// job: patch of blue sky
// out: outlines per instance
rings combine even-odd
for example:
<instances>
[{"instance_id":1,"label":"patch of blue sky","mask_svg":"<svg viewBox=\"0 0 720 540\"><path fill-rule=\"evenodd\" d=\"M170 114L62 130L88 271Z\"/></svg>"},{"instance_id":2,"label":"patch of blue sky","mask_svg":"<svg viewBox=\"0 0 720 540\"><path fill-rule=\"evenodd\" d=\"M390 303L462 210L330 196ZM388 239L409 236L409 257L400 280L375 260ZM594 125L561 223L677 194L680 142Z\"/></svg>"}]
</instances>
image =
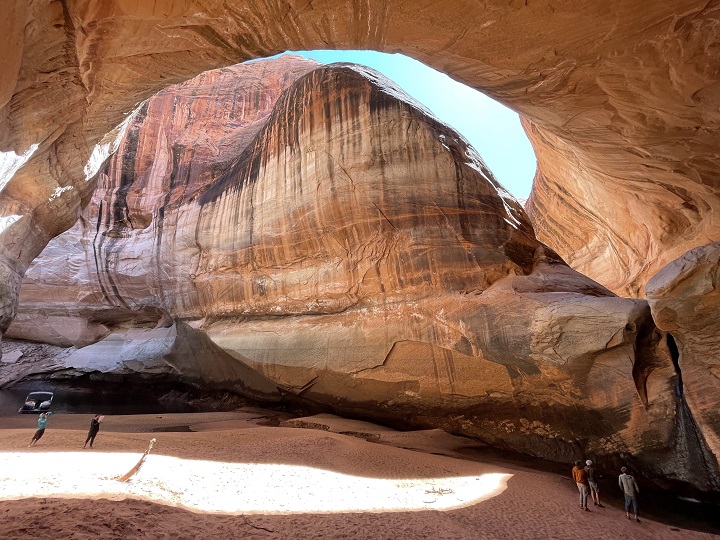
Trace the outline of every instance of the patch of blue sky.
<instances>
[{"instance_id":1,"label":"patch of blue sky","mask_svg":"<svg viewBox=\"0 0 720 540\"><path fill-rule=\"evenodd\" d=\"M325 63L350 62L371 67L397 83L403 90L430 110L438 118L462 134L479 153L500 183L517 198L528 198L536 168L535 154L515 112L478 91L452 79L448 76L412 58L399 54L390 54L373 51L349 51L317 50L287 52Z\"/></svg>"}]
</instances>

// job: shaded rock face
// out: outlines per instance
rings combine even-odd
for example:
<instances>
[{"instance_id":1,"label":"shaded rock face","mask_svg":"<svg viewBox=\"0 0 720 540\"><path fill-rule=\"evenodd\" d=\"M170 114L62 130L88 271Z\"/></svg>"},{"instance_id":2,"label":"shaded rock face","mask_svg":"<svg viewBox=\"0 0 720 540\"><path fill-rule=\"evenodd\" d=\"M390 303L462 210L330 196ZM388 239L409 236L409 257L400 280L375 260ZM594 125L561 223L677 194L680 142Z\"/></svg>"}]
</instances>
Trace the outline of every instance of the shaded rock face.
<instances>
[{"instance_id":1,"label":"shaded rock face","mask_svg":"<svg viewBox=\"0 0 720 540\"><path fill-rule=\"evenodd\" d=\"M3 344L3 359L4 365L0 365L0 386L12 386L22 380L21 386L40 378L45 385L58 386L60 392L74 394L78 387L103 394L111 387L118 392L124 388L126 394L149 394L158 397L176 384L214 394L228 389L254 401L272 405L281 402L283 397L273 382L218 348L202 333L179 321L175 321L166 326L144 327L137 323L114 328L103 339L80 348L7 340ZM5 362L6 354L13 362Z\"/></svg>"},{"instance_id":2,"label":"shaded rock face","mask_svg":"<svg viewBox=\"0 0 720 540\"><path fill-rule=\"evenodd\" d=\"M92 200L74 229L56 238L28 272L21 292L21 308L8 333L12 338L44 340L66 348L59 370L112 372L159 371L274 401L290 396L341 413L402 425L442 427L499 446L558 460L573 459L585 451L613 463L629 459L656 477L711 489L717 473L711 462L697 469L698 432L680 421L674 364L643 300L623 299L573 270L536 239L522 208L497 185L477 154L457 134L418 108L406 95L373 72L351 65L318 66L291 58L281 66L263 61L205 75L198 81L167 90L143 106L129 122L118 152L100 173ZM267 105L256 116L237 119L248 97Z\"/></svg>"},{"instance_id":3,"label":"shaded rock face","mask_svg":"<svg viewBox=\"0 0 720 540\"><path fill-rule=\"evenodd\" d=\"M687 403L695 421L705 437L709 451L706 460L711 461L720 459L720 361L717 356L720 345L720 320L717 315L720 302L720 242L715 242L694 249L667 265L650 280L647 287L648 300L658 327L666 331L674 338L676 359L682 369L682 379L678 392Z\"/></svg>"}]
</instances>

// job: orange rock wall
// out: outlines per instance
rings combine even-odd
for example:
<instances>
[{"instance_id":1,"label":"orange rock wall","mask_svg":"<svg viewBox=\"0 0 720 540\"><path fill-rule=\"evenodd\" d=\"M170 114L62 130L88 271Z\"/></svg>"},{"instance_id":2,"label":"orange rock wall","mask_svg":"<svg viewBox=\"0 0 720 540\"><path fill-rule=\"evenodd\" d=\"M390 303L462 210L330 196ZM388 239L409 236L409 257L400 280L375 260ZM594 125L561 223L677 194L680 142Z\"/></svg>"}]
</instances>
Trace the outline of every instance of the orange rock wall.
<instances>
[{"instance_id":1,"label":"orange rock wall","mask_svg":"<svg viewBox=\"0 0 720 540\"><path fill-rule=\"evenodd\" d=\"M565 462L586 451L611 463L628 458L662 482L681 481L707 490L718 484L715 466L694 467L701 450L696 429L680 417L673 390L678 376L643 300L621 298L567 266L537 240L521 207L496 183L478 155L458 135L420 109L394 85L370 70L350 65L319 67L305 60L285 58L208 73L153 97L127 123L118 151L99 172L96 189L78 224L52 241L26 274L19 311L7 335L65 347L49 372L114 376L165 375L275 401L290 397L340 412L404 426L437 427L475 437L494 445ZM260 105L256 113L245 107L248 101Z\"/></svg>"},{"instance_id":2,"label":"orange rock wall","mask_svg":"<svg viewBox=\"0 0 720 540\"><path fill-rule=\"evenodd\" d=\"M720 374L720 362L717 353L720 342L720 322L717 315L720 298L720 242L714 242L694 249L668 264L649 281L647 289L648 300L658 327L672 335L676 360L682 370L682 382L677 391L687 403L706 440L709 449L705 461L720 461Z\"/></svg>"},{"instance_id":3,"label":"orange rock wall","mask_svg":"<svg viewBox=\"0 0 720 540\"><path fill-rule=\"evenodd\" d=\"M17 0L4 6L2 59L3 74L0 86L0 150L21 154L38 145L25 165L1 181L0 214L6 221L0 234L2 246L2 312L0 328L6 328L13 316L20 278L29 264L51 237L71 226L92 189L83 170L95 146L139 102L170 83L182 81L206 69L283 51L320 48L365 48L409 54L507 103L524 115L540 161L535 193L527 205L540 237L577 268L619 292L642 295L648 276L688 249L718 238L717 207L718 50L717 43L718 7L698 0L633 4L622 0L574 2L487 2L481 7L469 0L440 4L431 1L401 0L362 4L324 0L295 0L282 5L250 0L209 0L199 4L173 1L137 2L133 0L54 2Z\"/></svg>"}]
</instances>

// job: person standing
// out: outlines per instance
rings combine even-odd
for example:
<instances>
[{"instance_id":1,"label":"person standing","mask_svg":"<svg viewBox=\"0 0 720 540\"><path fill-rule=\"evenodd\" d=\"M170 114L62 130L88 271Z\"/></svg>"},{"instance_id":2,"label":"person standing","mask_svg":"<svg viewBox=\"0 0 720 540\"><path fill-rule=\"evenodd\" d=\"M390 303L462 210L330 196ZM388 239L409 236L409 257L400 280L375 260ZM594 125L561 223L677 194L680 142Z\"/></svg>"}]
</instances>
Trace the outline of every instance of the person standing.
<instances>
[{"instance_id":1,"label":"person standing","mask_svg":"<svg viewBox=\"0 0 720 540\"><path fill-rule=\"evenodd\" d=\"M604 506L600 503L599 494L599 488L597 474L592 466L593 462L591 460L587 460L585 470L587 474L588 483L591 497L594 505L604 509Z\"/></svg>"},{"instance_id":2,"label":"person standing","mask_svg":"<svg viewBox=\"0 0 720 540\"><path fill-rule=\"evenodd\" d=\"M590 511L587 506L587 501L589 490L587 475L587 473L582 466L582 461L577 460L573 469L572 470L572 474L574 481L575 481L579 491L580 508L586 511Z\"/></svg>"},{"instance_id":3,"label":"person standing","mask_svg":"<svg viewBox=\"0 0 720 540\"><path fill-rule=\"evenodd\" d=\"M624 494L625 504L626 518L630 520L630 515L629 513L631 508L636 522L640 522L638 515L638 505L637 496L639 493L639 488L633 476L627 473L627 467L621 467L621 473L619 477L619 485Z\"/></svg>"},{"instance_id":4,"label":"person standing","mask_svg":"<svg viewBox=\"0 0 720 540\"><path fill-rule=\"evenodd\" d=\"M90 447L92 449L95 438L99 431L102 418L101 416L96 414L92 420L91 418L90 428L83 448L87 447L88 442L90 443Z\"/></svg>"},{"instance_id":5,"label":"person standing","mask_svg":"<svg viewBox=\"0 0 720 540\"><path fill-rule=\"evenodd\" d=\"M37 429L28 447L33 447L38 440L42 437L45 431L48 419L51 412L44 412L39 415L38 420Z\"/></svg>"}]
</instances>

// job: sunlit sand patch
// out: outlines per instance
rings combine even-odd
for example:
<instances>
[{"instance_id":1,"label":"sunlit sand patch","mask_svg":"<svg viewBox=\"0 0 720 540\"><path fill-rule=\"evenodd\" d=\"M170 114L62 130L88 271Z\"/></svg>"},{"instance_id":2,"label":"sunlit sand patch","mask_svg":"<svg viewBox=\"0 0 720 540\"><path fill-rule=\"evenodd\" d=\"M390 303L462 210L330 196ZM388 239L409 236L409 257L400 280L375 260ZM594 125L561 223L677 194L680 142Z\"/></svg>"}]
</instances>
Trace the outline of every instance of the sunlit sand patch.
<instances>
[{"instance_id":1,"label":"sunlit sand patch","mask_svg":"<svg viewBox=\"0 0 720 540\"><path fill-rule=\"evenodd\" d=\"M126 484L115 479L127 472L137 463L139 455L135 453L107 453L50 452L46 453L0 453L0 499L5 500L32 497L141 498L199 511L252 514L379 512L426 510L447 510L475 504L504 492L511 474L487 473L476 476L453 476L438 478L383 479L349 475L311 467L281 464L233 463L183 459L159 455L150 455L138 473Z\"/></svg>"}]
</instances>

